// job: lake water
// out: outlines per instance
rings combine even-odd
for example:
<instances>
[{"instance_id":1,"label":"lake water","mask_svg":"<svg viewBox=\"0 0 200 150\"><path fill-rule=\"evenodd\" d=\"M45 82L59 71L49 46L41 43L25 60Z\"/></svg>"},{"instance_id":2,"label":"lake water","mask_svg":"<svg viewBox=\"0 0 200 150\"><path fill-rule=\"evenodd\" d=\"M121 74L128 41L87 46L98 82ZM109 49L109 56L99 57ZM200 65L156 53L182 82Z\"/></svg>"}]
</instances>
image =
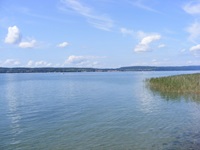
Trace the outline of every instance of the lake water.
<instances>
[{"instance_id":1,"label":"lake water","mask_svg":"<svg viewBox=\"0 0 200 150\"><path fill-rule=\"evenodd\" d=\"M195 99L178 96L172 97L153 92L147 88L144 80L151 77L155 77L186 73L192 72L108 72L106 73L67 73L63 74L59 73L29 74L0 74L0 150L177 150L200 149L200 103Z\"/></svg>"}]
</instances>

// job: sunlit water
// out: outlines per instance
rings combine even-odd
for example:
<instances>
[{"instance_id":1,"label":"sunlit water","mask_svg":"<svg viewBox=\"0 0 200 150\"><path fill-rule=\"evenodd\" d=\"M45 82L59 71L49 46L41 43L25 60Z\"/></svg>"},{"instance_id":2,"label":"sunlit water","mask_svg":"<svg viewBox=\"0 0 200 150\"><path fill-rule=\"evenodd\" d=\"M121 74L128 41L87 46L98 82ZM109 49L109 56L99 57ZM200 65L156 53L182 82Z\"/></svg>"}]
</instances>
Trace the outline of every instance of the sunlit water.
<instances>
[{"instance_id":1,"label":"sunlit water","mask_svg":"<svg viewBox=\"0 0 200 150\"><path fill-rule=\"evenodd\" d=\"M154 93L147 88L144 80L147 78L186 73L192 72L119 72L113 73L109 73L67 73L63 74L59 73L31 74L0 74L0 150L153 150L157 149L164 150L175 150L200 149L200 103L193 100L187 100L182 97L171 99L160 94Z\"/></svg>"}]
</instances>

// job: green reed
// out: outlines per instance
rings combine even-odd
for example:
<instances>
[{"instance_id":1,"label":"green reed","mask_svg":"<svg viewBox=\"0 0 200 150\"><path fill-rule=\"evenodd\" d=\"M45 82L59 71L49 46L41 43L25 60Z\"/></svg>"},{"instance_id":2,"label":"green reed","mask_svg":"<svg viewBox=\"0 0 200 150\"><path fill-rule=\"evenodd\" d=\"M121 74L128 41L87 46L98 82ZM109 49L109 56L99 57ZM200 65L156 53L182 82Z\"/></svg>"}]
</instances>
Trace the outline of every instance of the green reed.
<instances>
[{"instance_id":1,"label":"green reed","mask_svg":"<svg viewBox=\"0 0 200 150\"><path fill-rule=\"evenodd\" d=\"M147 81L149 88L156 91L165 92L182 93L193 93L200 94L200 73L196 73L196 74L177 75L175 76L163 77L147 79Z\"/></svg>"}]
</instances>

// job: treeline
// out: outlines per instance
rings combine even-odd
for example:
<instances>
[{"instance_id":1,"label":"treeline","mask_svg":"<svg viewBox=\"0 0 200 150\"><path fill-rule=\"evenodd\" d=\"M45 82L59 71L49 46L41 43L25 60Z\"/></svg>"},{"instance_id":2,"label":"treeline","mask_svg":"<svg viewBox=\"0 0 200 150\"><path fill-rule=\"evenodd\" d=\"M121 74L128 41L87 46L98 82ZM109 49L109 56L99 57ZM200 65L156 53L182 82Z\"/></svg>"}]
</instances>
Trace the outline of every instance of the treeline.
<instances>
[{"instance_id":1,"label":"treeline","mask_svg":"<svg viewBox=\"0 0 200 150\"><path fill-rule=\"evenodd\" d=\"M0 73L37 73L58 72L64 73L65 72L107 72L115 69L104 69L88 68L50 68L52 67L45 68L47 67L43 68L44 67L38 68L22 68L24 67L16 68L6 68L0 67Z\"/></svg>"},{"instance_id":2,"label":"treeline","mask_svg":"<svg viewBox=\"0 0 200 150\"><path fill-rule=\"evenodd\" d=\"M135 71L185 71L200 70L200 66L169 66L165 67L151 66L130 66L130 67L112 68L108 69L92 68L55 68L51 67L39 68L26 68L22 67L16 68L8 68L0 67L0 73L39 73L56 72L92 72L112 72Z\"/></svg>"},{"instance_id":3,"label":"treeline","mask_svg":"<svg viewBox=\"0 0 200 150\"><path fill-rule=\"evenodd\" d=\"M96 70L92 68L0 68L0 73L39 73L54 72L85 72L85 71L89 72L93 72Z\"/></svg>"},{"instance_id":4,"label":"treeline","mask_svg":"<svg viewBox=\"0 0 200 150\"><path fill-rule=\"evenodd\" d=\"M163 67L162 65L162 67L156 66L132 66L128 67L122 67L118 69L121 71L187 71L200 70L200 66L167 66Z\"/></svg>"}]
</instances>

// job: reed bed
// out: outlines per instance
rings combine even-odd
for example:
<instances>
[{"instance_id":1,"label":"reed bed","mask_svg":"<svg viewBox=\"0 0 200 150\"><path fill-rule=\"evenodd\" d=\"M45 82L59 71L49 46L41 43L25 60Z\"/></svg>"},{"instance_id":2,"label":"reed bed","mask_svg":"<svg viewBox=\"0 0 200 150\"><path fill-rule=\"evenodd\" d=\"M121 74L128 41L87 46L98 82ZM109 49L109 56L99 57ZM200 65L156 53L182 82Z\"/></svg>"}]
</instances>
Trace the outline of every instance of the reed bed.
<instances>
[{"instance_id":1,"label":"reed bed","mask_svg":"<svg viewBox=\"0 0 200 150\"><path fill-rule=\"evenodd\" d=\"M147 81L149 88L155 91L165 92L170 93L179 93L186 94L184 93L193 94L200 94L200 73L196 73L196 74L176 75L176 76L163 77L147 79Z\"/></svg>"}]
</instances>

